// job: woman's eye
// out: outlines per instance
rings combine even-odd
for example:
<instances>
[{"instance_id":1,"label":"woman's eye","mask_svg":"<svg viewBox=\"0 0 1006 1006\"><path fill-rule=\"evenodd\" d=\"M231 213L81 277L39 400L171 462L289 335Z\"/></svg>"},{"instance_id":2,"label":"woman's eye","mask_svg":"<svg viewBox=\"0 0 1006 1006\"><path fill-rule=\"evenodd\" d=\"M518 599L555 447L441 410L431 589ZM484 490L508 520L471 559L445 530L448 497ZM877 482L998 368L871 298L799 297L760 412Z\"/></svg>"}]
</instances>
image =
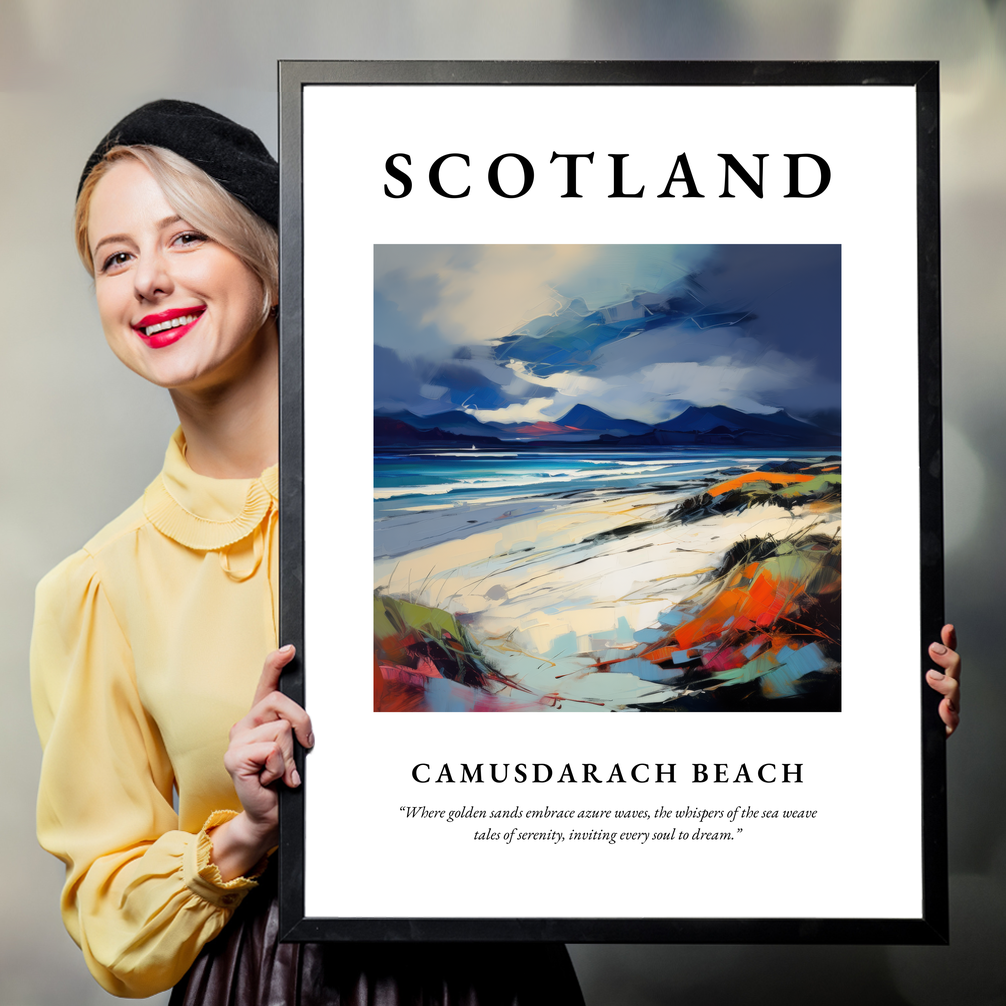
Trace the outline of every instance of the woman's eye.
<instances>
[{"instance_id":1,"label":"woman's eye","mask_svg":"<svg viewBox=\"0 0 1006 1006\"><path fill-rule=\"evenodd\" d=\"M174 240L175 245L183 247L188 247L205 242L207 240L206 236L198 232L191 231L185 232L177 236Z\"/></svg>"},{"instance_id":2,"label":"woman's eye","mask_svg":"<svg viewBox=\"0 0 1006 1006\"><path fill-rule=\"evenodd\" d=\"M106 272L113 271L128 262L130 258L129 252L119 252L111 255L105 259L102 268L102 272Z\"/></svg>"}]
</instances>

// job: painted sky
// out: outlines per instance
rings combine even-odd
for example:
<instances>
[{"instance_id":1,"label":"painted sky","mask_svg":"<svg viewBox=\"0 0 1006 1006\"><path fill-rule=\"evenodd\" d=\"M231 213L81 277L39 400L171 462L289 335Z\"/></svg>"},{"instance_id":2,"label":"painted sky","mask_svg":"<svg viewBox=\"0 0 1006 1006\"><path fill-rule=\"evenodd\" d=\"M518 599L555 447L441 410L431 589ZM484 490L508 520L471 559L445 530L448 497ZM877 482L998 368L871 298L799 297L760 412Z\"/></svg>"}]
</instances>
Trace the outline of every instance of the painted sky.
<instances>
[{"instance_id":1,"label":"painted sky","mask_svg":"<svg viewBox=\"0 0 1006 1006\"><path fill-rule=\"evenodd\" d=\"M581 402L617 418L653 424L671 419L690 406L724 405L759 414L785 408L790 414L835 426L840 408L840 246L831 245L655 245L453 246L379 245L375 247L375 410L429 415L460 408L482 421L517 422L554 421Z\"/></svg>"}]
</instances>

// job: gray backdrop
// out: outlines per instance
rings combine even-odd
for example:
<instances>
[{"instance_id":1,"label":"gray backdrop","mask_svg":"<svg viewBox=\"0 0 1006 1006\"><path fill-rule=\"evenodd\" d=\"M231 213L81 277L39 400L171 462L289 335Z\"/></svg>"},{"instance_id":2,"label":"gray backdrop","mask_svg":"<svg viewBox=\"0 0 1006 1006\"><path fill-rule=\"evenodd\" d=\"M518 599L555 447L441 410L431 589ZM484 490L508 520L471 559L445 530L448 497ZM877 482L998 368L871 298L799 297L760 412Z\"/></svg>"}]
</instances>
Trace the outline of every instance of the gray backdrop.
<instances>
[{"instance_id":1,"label":"gray backdrop","mask_svg":"<svg viewBox=\"0 0 1006 1006\"><path fill-rule=\"evenodd\" d=\"M950 842L953 944L950 948L573 947L588 1004L725 1003L993 1004L1006 1002L1006 955L1002 954L1006 876L1006 809L1002 729L1006 684L999 673L998 620L1003 598L1002 532L996 516L1006 454L999 282L1006 284L1006 254L1000 234L1006 219L1006 5L992 0L375 0L160 0L4 0L0 5L0 180L2 323L2 451L0 507L0 673L8 710L0 729L4 822L0 835L0 1006L106 1002L62 927L57 906L62 868L36 846L32 817L40 749L30 715L27 663L33 587L41 575L136 498L158 469L174 419L167 396L128 373L105 347L87 279L70 240L72 205L79 171L96 141L121 115L146 100L169 96L201 101L256 129L276 149L275 61L279 58L497 58L936 59L942 60L943 227L948 617L959 625L967 663L963 729L949 746ZM862 841L870 842L871 822L863 818Z\"/></svg>"}]
</instances>

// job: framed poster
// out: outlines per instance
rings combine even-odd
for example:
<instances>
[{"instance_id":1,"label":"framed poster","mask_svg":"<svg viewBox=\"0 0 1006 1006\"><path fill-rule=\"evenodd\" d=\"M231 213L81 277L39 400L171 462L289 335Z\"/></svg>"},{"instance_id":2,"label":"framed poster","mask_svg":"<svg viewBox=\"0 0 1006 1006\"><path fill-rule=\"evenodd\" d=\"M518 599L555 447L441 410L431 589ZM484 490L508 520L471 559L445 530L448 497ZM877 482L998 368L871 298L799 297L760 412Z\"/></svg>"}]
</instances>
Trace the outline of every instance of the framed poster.
<instances>
[{"instance_id":1,"label":"framed poster","mask_svg":"<svg viewBox=\"0 0 1006 1006\"><path fill-rule=\"evenodd\" d=\"M939 365L938 74L934 63L326 63L281 63L282 639L298 644L298 660L284 687L311 712L318 746L301 763L304 789L282 795L281 908L287 939L837 942L943 942L947 934L943 728L922 675L942 621Z\"/></svg>"}]
</instances>

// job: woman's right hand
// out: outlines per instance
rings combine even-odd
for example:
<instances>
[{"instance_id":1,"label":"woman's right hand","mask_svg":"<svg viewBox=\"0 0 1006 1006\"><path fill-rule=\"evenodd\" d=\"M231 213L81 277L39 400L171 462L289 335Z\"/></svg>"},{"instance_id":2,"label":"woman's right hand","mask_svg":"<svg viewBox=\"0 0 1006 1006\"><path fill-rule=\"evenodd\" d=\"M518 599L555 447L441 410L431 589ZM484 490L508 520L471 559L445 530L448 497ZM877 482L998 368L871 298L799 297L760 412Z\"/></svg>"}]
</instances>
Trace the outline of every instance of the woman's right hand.
<instances>
[{"instance_id":1,"label":"woman's right hand","mask_svg":"<svg viewBox=\"0 0 1006 1006\"><path fill-rule=\"evenodd\" d=\"M927 673L927 684L943 696L939 706L939 714L945 725L946 736L949 737L958 727L960 719L960 692L961 658L957 650L958 645L955 627L951 624L946 624L941 631L941 642L930 644L929 655L943 670L930 669Z\"/></svg>"},{"instance_id":2,"label":"woman's right hand","mask_svg":"<svg viewBox=\"0 0 1006 1006\"><path fill-rule=\"evenodd\" d=\"M251 709L230 731L230 744L223 760L243 808L242 814L211 830L209 834L213 847L211 857L226 882L251 870L278 841L278 793L274 784L281 779L288 787L297 788L301 781L294 762L293 735L308 749L315 743L310 718L302 707L278 690L279 679L283 669L296 654L293 645L269 653L265 661Z\"/></svg>"}]
</instances>

